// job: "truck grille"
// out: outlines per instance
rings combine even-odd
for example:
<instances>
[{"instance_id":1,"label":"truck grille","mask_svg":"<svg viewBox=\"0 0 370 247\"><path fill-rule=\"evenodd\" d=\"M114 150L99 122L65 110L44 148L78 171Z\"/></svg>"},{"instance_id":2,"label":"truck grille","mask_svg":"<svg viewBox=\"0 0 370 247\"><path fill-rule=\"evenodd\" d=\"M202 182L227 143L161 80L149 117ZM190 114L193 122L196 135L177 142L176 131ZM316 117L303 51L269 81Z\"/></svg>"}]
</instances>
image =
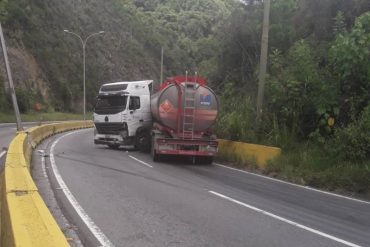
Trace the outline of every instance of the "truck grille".
<instances>
[{"instance_id":1,"label":"truck grille","mask_svg":"<svg viewBox=\"0 0 370 247\"><path fill-rule=\"evenodd\" d=\"M95 127L96 127L98 133L101 134L119 134L119 132L126 129L126 124L124 123L95 123Z\"/></svg>"}]
</instances>

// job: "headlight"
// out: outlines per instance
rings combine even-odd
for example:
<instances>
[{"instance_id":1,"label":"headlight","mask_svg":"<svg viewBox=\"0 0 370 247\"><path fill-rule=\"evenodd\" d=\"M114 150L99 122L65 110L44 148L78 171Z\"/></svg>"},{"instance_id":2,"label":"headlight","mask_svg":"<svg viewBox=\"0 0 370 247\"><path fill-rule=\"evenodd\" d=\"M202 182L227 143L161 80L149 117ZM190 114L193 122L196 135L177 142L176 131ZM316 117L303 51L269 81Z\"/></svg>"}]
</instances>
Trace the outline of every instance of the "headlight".
<instances>
[{"instance_id":1,"label":"headlight","mask_svg":"<svg viewBox=\"0 0 370 247\"><path fill-rule=\"evenodd\" d=\"M122 131L121 130L120 134L123 138L128 137L128 131L126 130Z\"/></svg>"}]
</instances>

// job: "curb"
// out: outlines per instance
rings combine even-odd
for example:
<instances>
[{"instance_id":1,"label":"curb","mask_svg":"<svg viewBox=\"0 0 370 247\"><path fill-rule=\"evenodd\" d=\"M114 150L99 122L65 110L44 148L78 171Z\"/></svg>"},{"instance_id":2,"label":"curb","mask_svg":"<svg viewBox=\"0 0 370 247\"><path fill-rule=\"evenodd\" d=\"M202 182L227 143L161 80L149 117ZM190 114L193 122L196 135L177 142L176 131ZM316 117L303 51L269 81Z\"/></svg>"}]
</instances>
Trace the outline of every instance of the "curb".
<instances>
[{"instance_id":1,"label":"curb","mask_svg":"<svg viewBox=\"0 0 370 247\"><path fill-rule=\"evenodd\" d=\"M42 125L30 128L25 131L18 132L16 136L10 144L6 157L4 169L0 175L0 189L1 193L0 204L0 246L33 246L37 247L50 246L69 246L68 242L38 192L38 190L30 174L30 164L32 149L36 147L42 140L52 135L69 130L85 128L89 128L93 126L92 121L76 121Z\"/></svg>"}]
</instances>

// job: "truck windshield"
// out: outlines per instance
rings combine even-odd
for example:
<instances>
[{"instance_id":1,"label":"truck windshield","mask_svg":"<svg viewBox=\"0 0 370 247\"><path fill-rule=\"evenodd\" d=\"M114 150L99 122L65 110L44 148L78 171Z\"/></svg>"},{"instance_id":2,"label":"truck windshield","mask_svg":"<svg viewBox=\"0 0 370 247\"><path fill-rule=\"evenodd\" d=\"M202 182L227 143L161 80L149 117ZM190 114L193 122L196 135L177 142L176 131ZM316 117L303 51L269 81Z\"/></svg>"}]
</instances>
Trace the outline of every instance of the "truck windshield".
<instances>
[{"instance_id":1,"label":"truck windshield","mask_svg":"<svg viewBox=\"0 0 370 247\"><path fill-rule=\"evenodd\" d=\"M126 109L127 100L127 96L99 96L96 103L95 107L94 112L98 114L116 114Z\"/></svg>"}]
</instances>

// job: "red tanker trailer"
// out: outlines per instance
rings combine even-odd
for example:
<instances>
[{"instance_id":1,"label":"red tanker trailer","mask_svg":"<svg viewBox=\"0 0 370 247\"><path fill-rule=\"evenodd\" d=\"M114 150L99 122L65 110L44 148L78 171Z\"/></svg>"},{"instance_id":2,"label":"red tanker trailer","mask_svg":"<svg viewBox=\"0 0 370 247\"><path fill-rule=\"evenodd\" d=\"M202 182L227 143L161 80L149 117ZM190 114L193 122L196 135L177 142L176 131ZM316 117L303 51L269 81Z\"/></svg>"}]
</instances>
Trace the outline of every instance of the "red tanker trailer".
<instances>
[{"instance_id":1,"label":"red tanker trailer","mask_svg":"<svg viewBox=\"0 0 370 247\"><path fill-rule=\"evenodd\" d=\"M151 153L154 161L158 160L161 155L182 155L194 157L198 162L205 163L211 163L217 151L217 143L216 138L212 133L211 127L216 120L218 113L218 100L214 92L207 86L204 78L198 77L177 76L168 79L161 84L159 91L151 96L151 111L153 119Z\"/></svg>"}]
</instances>

